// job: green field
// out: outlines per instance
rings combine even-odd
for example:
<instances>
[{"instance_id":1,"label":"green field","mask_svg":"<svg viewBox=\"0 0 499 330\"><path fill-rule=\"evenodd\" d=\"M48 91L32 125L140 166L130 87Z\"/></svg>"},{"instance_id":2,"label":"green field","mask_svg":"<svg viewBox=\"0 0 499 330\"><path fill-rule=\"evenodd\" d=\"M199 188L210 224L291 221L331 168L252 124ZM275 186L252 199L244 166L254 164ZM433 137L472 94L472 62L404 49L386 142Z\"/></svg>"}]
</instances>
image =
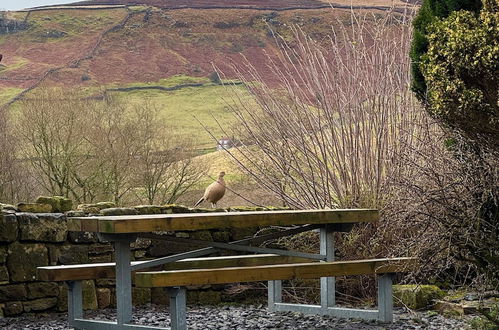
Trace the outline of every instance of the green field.
<instances>
[{"instance_id":1,"label":"green field","mask_svg":"<svg viewBox=\"0 0 499 330\"><path fill-rule=\"evenodd\" d=\"M217 138L223 135L222 131L218 125L217 120L227 129L233 124L235 119L230 106L233 102L231 97L236 89L244 95L244 101L251 102L252 98L246 91L245 87L241 85L226 87L212 83L206 78L198 78L182 76L177 76L162 80L156 83L141 84L129 84L120 87L129 87L158 86L169 87L189 83L204 83L199 87L186 87L174 91L152 90L138 90L122 92L112 92L119 98L124 100L129 104L138 104L146 101L160 110L161 117L178 132L195 142L196 148L203 149L216 148L216 143L210 135L203 127L203 125Z\"/></svg>"},{"instance_id":2,"label":"green field","mask_svg":"<svg viewBox=\"0 0 499 330\"><path fill-rule=\"evenodd\" d=\"M20 93L24 90L19 88L15 88L9 87L11 88L3 87L1 88L0 89L0 107L6 104Z\"/></svg>"}]
</instances>

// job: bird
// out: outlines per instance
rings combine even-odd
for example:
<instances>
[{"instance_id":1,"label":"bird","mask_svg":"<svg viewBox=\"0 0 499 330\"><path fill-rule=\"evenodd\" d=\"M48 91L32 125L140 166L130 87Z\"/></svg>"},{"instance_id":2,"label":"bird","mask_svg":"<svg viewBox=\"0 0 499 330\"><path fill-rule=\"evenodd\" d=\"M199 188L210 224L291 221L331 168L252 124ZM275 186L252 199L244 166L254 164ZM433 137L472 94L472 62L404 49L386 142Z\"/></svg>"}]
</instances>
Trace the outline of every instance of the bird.
<instances>
[{"instance_id":1,"label":"bird","mask_svg":"<svg viewBox=\"0 0 499 330\"><path fill-rule=\"evenodd\" d=\"M225 172L220 172L217 181L209 185L206 189L203 196L194 206L195 207L204 201L210 202L213 209L216 207L218 201L224 196L226 189L224 178Z\"/></svg>"}]
</instances>

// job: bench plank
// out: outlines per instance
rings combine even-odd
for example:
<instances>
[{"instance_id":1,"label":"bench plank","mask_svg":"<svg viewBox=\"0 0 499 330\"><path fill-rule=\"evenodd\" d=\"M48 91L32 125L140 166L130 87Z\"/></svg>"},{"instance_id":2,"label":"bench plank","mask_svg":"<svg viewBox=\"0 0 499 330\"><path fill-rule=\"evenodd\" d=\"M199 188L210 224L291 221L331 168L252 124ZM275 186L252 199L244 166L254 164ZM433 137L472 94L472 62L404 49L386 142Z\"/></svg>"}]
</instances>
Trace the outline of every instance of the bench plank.
<instances>
[{"instance_id":1,"label":"bench plank","mask_svg":"<svg viewBox=\"0 0 499 330\"><path fill-rule=\"evenodd\" d=\"M213 268L236 267L276 264L284 264L310 262L311 260L306 258L287 256L281 256L273 254L262 254L258 255L223 256L219 257L189 258L153 268L160 270L177 270L181 269L185 270L203 268ZM107 278L115 278L115 263L97 263L93 264L62 265L38 267L37 272L37 279L43 281L57 281L80 280L85 280ZM132 265L140 264L142 261L132 261Z\"/></svg>"},{"instance_id":2,"label":"bench plank","mask_svg":"<svg viewBox=\"0 0 499 330\"><path fill-rule=\"evenodd\" d=\"M259 281L317 278L322 277L371 274L395 273L412 269L416 266L417 258L392 258L390 259L378 259L349 261L271 265L261 266L207 269L145 272L137 272L135 275L135 284L139 287L159 287L182 286L213 284L220 284L238 282L250 282Z\"/></svg>"},{"instance_id":3,"label":"bench plank","mask_svg":"<svg viewBox=\"0 0 499 330\"><path fill-rule=\"evenodd\" d=\"M106 216L84 217L76 217L68 218L68 229L72 231L87 231L105 233L135 233L161 231L171 231L240 228L266 226L279 226L309 224L339 224L363 222L374 222L379 220L379 214L377 210L367 209L337 209L333 210L304 210L280 211L234 212L195 213L189 214L167 214L145 215Z\"/></svg>"}]
</instances>

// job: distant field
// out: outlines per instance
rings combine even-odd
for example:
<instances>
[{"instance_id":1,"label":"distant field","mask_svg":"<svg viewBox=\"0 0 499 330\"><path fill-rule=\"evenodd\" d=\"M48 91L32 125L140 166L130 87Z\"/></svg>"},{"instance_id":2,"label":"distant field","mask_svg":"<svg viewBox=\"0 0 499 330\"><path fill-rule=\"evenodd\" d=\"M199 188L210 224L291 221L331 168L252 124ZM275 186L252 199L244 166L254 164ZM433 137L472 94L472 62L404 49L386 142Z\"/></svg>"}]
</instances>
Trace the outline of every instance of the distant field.
<instances>
[{"instance_id":1,"label":"distant field","mask_svg":"<svg viewBox=\"0 0 499 330\"><path fill-rule=\"evenodd\" d=\"M166 122L188 138L195 141L196 148L202 149L215 148L217 144L199 122L200 122L217 138L223 135L222 131L216 122L215 118L228 127L235 121L229 106L231 102L232 88L238 89L247 98L247 102L251 102L251 97L241 85L234 87L226 87L212 83L206 78L199 78L183 76L175 76L155 83L148 83L128 84L123 87L151 87L158 86L169 87L192 83L203 83L201 87L187 87L172 91L167 91L150 89L144 90L134 90L123 92L112 92L116 95L131 104L144 102L146 100L159 109L162 117Z\"/></svg>"}]
</instances>

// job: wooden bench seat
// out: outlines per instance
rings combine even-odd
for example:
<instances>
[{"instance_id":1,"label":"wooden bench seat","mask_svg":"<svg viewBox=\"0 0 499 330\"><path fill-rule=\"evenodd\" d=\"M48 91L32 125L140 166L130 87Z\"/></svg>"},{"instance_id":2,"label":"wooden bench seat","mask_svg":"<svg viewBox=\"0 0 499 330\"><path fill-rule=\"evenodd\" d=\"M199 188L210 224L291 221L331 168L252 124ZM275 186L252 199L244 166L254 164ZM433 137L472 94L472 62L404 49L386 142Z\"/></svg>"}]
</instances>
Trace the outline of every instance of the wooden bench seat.
<instances>
[{"instance_id":1,"label":"wooden bench seat","mask_svg":"<svg viewBox=\"0 0 499 330\"><path fill-rule=\"evenodd\" d=\"M390 259L378 259L349 261L300 263L294 264L281 264L240 267L231 267L207 269L140 272L135 273L135 285L139 287L166 287L185 286L209 284L219 284L240 282L268 281L272 280L307 279L325 277L370 274L381 274L403 272L413 269L416 265L416 258L392 258Z\"/></svg>"},{"instance_id":2,"label":"wooden bench seat","mask_svg":"<svg viewBox=\"0 0 499 330\"><path fill-rule=\"evenodd\" d=\"M288 256L281 256L273 254L226 256L219 257L189 258L163 265L155 268L158 270L178 270L201 269L233 267L255 266L259 265L286 264L310 262L310 259ZM37 276L38 280L43 281L73 281L98 279L107 278L115 278L115 263L95 263L91 264L63 265L38 267ZM143 261L134 261L130 264L137 265Z\"/></svg>"}]
</instances>

